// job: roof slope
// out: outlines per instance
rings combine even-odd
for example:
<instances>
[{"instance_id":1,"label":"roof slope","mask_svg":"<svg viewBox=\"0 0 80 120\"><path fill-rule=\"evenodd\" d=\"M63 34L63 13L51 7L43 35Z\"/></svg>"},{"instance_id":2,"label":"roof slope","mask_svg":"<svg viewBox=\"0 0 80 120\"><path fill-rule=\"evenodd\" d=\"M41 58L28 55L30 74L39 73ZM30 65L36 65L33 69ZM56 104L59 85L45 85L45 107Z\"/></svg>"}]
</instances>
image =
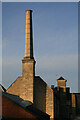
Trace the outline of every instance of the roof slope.
<instances>
[{"instance_id":1,"label":"roof slope","mask_svg":"<svg viewBox=\"0 0 80 120\"><path fill-rule=\"evenodd\" d=\"M64 77L61 76L59 79L56 80L65 80Z\"/></svg>"},{"instance_id":2,"label":"roof slope","mask_svg":"<svg viewBox=\"0 0 80 120\"><path fill-rule=\"evenodd\" d=\"M1 91L5 91L6 93L6 89L0 84L0 89Z\"/></svg>"},{"instance_id":3,"label":"roof slope","mask_svg":"<svg viewBox=\"0 0 80 120\"><path fill-rule=\"evenodd\" d=\"M45 120L49 120L50 116L47 114L36 108L35 107L30 101L26 101L22 99L18 96L10 94L6 92L2 92L2 95L9 99L10 100L18 105L22 108L30 113L40 120L44 119Z\"/></svg>"},{"instance_id":4,"label":"roof slope","mask_svg":"<svg viewBox=\"0 0 80 120\"><path fill-rule=\"evenodd\" d=\"M16 95L10 94L6 92L2 92L2 96L3 95L9 99L16 103L22 107L25 108L30 105L32 105L32 102L28 101L24 101L23 99Z\"/></svg>"}]
</instances>

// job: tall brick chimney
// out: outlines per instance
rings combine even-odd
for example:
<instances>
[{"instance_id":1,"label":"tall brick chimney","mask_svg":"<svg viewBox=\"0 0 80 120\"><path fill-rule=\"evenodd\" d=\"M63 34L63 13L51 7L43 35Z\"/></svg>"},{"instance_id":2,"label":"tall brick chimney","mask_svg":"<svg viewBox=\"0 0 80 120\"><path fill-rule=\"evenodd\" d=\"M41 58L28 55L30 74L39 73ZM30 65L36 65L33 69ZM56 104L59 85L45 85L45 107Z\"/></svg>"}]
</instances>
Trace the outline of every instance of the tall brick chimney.
<instances>
[{"instance_id":1,"label":"tall brick chimney","mask_svg":"<svg viewBox=\"0 0 80 120\"><path fill-rule=\"evenodd\" d=\"M23 57L32 58L33 58L33 39L32 26L32 10L26 10L26 26L25 39L25 56Z\"/></svg>"},{"instance_id":2,"label":"tall brick chimney","mask_svg":"<svg viewBox=\"0 0 80 120\"><path fill-rule=\"evenodd\" d=\"M14 95L17 95L24 100L28 100L32 102L33 104L34 96L34 85L35 69L35 61L33 55L33 43L32 28L32 10L26 10L26 24L25 29L26 27L25 36L25 53L24 57L22 61L22 77L18 77L14 83L7 89L7 92Z\"/></svg>"},{"instance_id":3,"label":"tall brick chimney","mask_svg":"<svg viewBox=\"0 0 80 120\"><path fill-rule=\"evenodd\" d=\"M24 94L20 94L22 95L20 97L26 100L28 100L32 102L33 102L33 95L34 97L33 92L34 94L33 90L34 84L35 70L35 61L33 55L33 42L32 27L32 10L26 10L26 24L25 28L26 26L25 35L25 55L22 61L22 73L23 83L24 81L23 85L24 85L22 89L24 89L23 92L24 90Z\"/></svg>"}]
</instances>

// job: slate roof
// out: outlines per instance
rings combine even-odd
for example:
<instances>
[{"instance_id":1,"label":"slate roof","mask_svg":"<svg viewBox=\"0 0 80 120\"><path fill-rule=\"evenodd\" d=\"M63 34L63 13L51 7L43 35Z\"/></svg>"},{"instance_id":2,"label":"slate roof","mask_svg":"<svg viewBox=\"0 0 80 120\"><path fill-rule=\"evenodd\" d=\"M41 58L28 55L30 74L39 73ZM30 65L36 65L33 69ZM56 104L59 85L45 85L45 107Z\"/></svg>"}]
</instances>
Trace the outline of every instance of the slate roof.
<instances>
[{"instance_id":1,"label":"slate roof","mask_svg":"<svg viewBox=\"0 0 80 120\"><path fill-rule=\"evenodd\" d=\"M17 104L24 108L25 108L30 105L32 105L32 102L31 102L27 100L26 101L19 97L19 96L7 93L8 92L2 92L2 95L6 97Z\"/></svg>"},{"instance_id":2,"label":"slate roof","mask_svg":"<svg viewBox=\"0 0 80 120\"><path fill-rule=\"evenodd\" d=\"M16 95L10 94L6 92L2 92L2 95L9 99L15 103L20 106L27 111L33 114L34 115L40 120L44 119L45 120L50 120L50 116L47 114L36 108L35 107L33 103L32 102L23 100L23 99Z\"/></svg>"}]
</instances>

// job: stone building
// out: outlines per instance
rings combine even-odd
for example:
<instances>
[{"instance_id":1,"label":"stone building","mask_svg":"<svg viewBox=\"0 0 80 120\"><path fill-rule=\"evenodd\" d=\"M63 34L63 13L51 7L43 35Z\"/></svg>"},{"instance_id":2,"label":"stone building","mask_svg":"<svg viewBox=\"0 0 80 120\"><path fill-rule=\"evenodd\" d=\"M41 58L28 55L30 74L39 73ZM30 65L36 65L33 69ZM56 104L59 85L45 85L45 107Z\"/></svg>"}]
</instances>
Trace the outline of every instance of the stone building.
<instances>
[{"instance_id":1,"label":"stone building","mask_svg":"<svg viewBox=\"0 0 80 120\"><path fill-rule=\"evenodd\" d=\"M25 41L25 53L24 57L22 61L22 77L18 77L14 83L7 89L7 92L11 94L17 95L21 98L25 100L28 100L32 102L36 108L38 108L42 111L50 115L52 119L53 117L54 119L54 100L53 102L54 97L53 90L44 82L40 76L35 76L35 62L36 64L33 54L33 43L32 26L32 10L27 10L26 13L26 24Z\"/></svg>"},{"instance_id":2,"label":"stone building","mask_svg":"<svg viewBox=\"0 0 80 120\"><path fill-rule=\"evenodd\" d=\"M67 80L66 80L62 77L61 76L58 80L57 78L57 87L54 87L52 84L51 88L40 76L35 76L35 64L36 62L34 58L33 51L33 40L32 23L32 10L26 10L26 24L25 41L25 53L24 57L22 61L22 76L17 78L15 82L14 80L14 84L13 82L10 87L6 90L7 94L11 94L17 96L18 96L25 101L30 101L36 109L38 109L43 112L49 115L50 115L50 119L61 120L73 118L73 114L74 112L76 116L76 111L79 111L80 109L80 104L79 100L80 98L80 94L72 94L69 92L69 88L66 87L66 84Z\"/></svg>"}]
</instances>

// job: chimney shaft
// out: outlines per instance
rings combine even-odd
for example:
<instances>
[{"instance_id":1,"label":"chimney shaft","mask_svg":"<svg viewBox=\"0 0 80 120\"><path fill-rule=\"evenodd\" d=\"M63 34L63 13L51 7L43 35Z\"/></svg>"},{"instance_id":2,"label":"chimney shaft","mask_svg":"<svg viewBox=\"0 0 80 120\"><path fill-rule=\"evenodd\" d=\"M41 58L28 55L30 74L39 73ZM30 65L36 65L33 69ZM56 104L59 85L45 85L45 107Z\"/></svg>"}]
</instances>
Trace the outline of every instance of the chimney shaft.
<instances>
[{"instance_id":1,"label":"chimney shaft","mask_svg":"<svg viewBox=\"0 0 80 120\"><path fill-rule=\"evenodd\" d=\"M26 25L25 38L25 56L23 57L29 58L33 58L33 39L32 26L32 10L26 10Z\"/></svg>"}]
</instances>

